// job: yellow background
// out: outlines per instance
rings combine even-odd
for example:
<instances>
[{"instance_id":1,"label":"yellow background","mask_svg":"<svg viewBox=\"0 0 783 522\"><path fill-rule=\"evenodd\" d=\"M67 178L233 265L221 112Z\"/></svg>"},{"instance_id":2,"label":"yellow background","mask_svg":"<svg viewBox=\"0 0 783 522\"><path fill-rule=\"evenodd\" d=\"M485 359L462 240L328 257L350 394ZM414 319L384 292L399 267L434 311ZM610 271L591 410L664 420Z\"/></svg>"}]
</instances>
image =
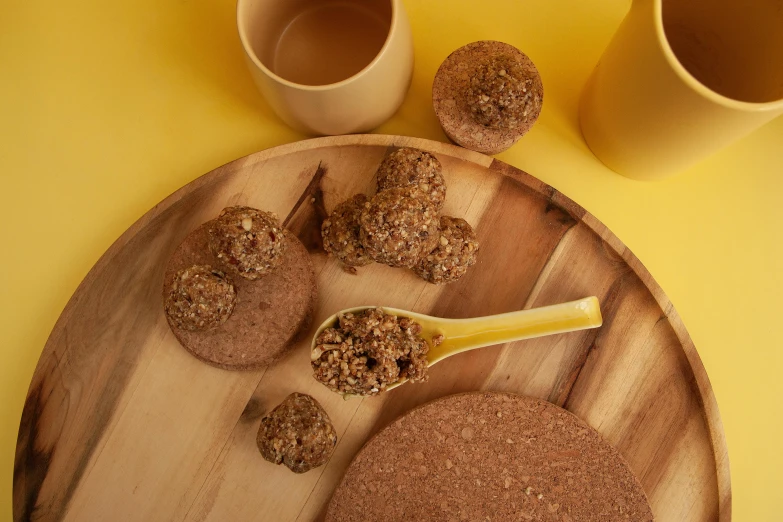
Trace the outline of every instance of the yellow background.
<instances>
[{"instance_id":1,"label":"yellow background","mask_svg":"<svg viewBox=\"0 0 783 522\"><path fill-rule=\"evenodd\" d=\"M66 0L59 2L4 0L0 5L0 386L0 520L10 519L13 457L18 424L27 387L47 335L76 286L113 240L157 202L194 178L226 162L255 151L304 137L280 124L257 93L246 70L235 27L234 0ZM412 87L401 110L376 132L411 135L445 141L431 108L430 85L438 65L453 49L476 39L499 39L515 45L533 57L545 84L545 106L539 122L522 141L499 157L556 187L602 220L639 256L674 302L695 342L715 389L728 439L734 497L734 519L741 521L779 520L783 485L783 355L783 267L783 118L777 120L678 177L657 183L633 182L609 171L588 151L578 129L577 108L580 89L630 4L629 0L406 0L415 37L416 63Z\"/></svg>"}]
</instances>

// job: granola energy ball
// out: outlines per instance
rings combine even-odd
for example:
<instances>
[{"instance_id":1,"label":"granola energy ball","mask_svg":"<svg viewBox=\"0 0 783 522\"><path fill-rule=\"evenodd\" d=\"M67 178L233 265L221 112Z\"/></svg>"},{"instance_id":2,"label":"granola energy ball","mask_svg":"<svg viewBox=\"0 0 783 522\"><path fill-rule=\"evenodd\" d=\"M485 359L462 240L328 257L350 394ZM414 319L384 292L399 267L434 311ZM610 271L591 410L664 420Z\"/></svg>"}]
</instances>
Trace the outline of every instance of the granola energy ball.
<instances>
[{"instance_id":1,"label":"granola energy ball","mask_svg":"<svg viewBox=\"0 0 783 522\"><path fill-rule=\"evenodd\" d=\"M535 121L540 113L542 98L542 84L537 73L528 70L511 55L501 54L490 58L479 65L475 73L470 79L470 85L468 91L468 105L475 121L492 129L516 129Z\"/></svg>"},{"instance_id":2,"label":"granola energy ball","mask_svg":"<svg viewBox=\"0 0 783 522\"><path fill-rule=\"evenodd\" d=\"M428 198L435 205L437 210L442 209L446 194L446 186L441 172L442 168L440 163L435 156L427 152L411 148L401 148L388 155L382 162L377 171L377 178L378 192L396 187L410 187L416 189Z\"/></svg>"},{"instance_id":3,"label":"granola energy ball","mask_svg":"<svg viewBox=\"0 0 783 522\"><path fill-rule=\"evenodd\" d=\"M413 382L427 380L427 353L430 347L421 336L421 326L410 319L387 314L379 307L356 313L347 313L340 316L336 327L325 329L316 339L316 346L311 354L311 362L315 378L333 391L361 395L371 395L379 393L398 380L406 378Z\"/></svg>"},{"instance_id":4,"label":"granola energy ball","mask_svg":"<svg viewBox=\"0 0 783 522\"><path fill-rule=\"evenodd\" d=\"M479 246L476 235L471 226L464 219L441 216L440 221L440 236L438 246L417 264L413 269L416 274L431 283L438 284L450 283L459 279L466 273L468 268L475 264Z\"/></svg>"},{"instance_id":5,"label":"granola energy ball","mask_svg":"<svg viewBox=\"0 0 783 522\"><path fill-rule=\"evenodd\" d=\"M223 324L230 316L237 301L237 295L232 281L226 274L207 265L196 265L179 270L175 275L170 291L165 299L164 308L171 322L178 328L191 331L211 329Z\"/></svg>"},{"instance_id":6,"label":"granola energy ball","mask_svg":"<svg viewBox=\"0 0 783 522\"><path fill-rule=\"evenodd\" d=\"M414 267L422 257L435 248L439 236L437 210L428 200L407 188L392 188L378 193L367 203L360 217L360 241L367 253L374 261L396 267Z\"/></svg>"},{"instance_id":7,"label":"granola energy ball","mask_svg":"<svg viewBox=\"0 0 783 522\"><path fill-rule=\"evenodd\" d=\"M372 263L372 259L367 254L359 241L359 218L368 198L363 194L357 194L337 206L329 217L323 222L321 231L325 251L336 256L344 264L351 267L360 267Z\"/></svg>"},{"instance_id":8,"label":"granola energy ball","mask_svg":"<svg viewBox=\"0 0 783 522\"><path fill-rule=\"evenodd\" d=\"M306 394L292 393L283 402L262 418L257 437L257 446L264 459L275 464L283 464L295 473L304 473L326 463L331 456L337 441L336 432L326 412L316 400Z\"/></svg>"},{"instance_id":9,"label":"granola energy ball","mask_svg":"<svg viewBox=\"0 0 783 522\"><path fill-rule=\"evenodd\" d=\"M506 43L489 40L484 40L468 44L452 52L440 66L433 81L433 108L446 135L453 141L466 148L487 154L497 154L509 148L531 129L540 113L543 102L544 90L542 80L532 60L520 50Z\"/></svg>"},{"instance_id":10,"label":"granola energy ball","mask_svg":"<svg viewBox=\"0 0 783 522\"><path fill-rule=\"evenodd\" d=\"M282 260L284 248L284 232L274 214L243 206L224 208L219 217L212 221L209 227L209 247L212 253L228 268L246 279L255 280L265 275L278 266Z\"/></svg>"}]
</instances>

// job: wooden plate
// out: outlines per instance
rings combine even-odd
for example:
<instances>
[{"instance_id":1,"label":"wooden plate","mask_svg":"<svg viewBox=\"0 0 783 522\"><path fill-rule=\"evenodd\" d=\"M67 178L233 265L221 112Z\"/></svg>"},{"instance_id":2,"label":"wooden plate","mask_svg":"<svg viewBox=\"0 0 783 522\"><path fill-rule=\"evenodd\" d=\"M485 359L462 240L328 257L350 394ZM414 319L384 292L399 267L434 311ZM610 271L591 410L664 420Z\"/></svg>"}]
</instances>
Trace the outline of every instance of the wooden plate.
<instances>
[{"instance_id":1,"label":"wooden plate","mask_svg":"<svg viewBox=\"0 0 783 522\"><path fill-rule=\"evenodd\" d=\"M447 144L405 137L369 135L321 138L270 149L229 163L190 183L155 207L119 238L84 279L55 326L35 371L21 421L14 476L14 520L255 521L318 520L350 460L369 437L410 408L444 395L473 390L507 391L545 399L568 409L586 421L620 451L642 483L658 521L729 520L731 500L728 456L716 402L703 366L683 324L664 293L641 264L607 228L573 202L539 180L497 160ZM314 326L340 308L374 303L452 318L499 313L597 295L602 302L603 328L487 348L455 357L434 366L427 384L407 384L384 396L345 401L310 377L308 338L276 365L256 372L230 372L205 365L181 348L166 324L159 296L166 260L186 234L232 204L245 204L276 212L311 251L319 285L319 304ZM466 218L476 229L483 247L477 265L458 283L443 287L429 285L407 271L373 264L350 276L320 250L318 226L323 213L357 191L372 192L374 171L390 146L413 146L433 152L443 162L448 191L444 213ZM260 416L293 391L313 394L330 413L340 440L328 465L301 476L267 463L258 454L254 440Z\"/></svg>"}]
</instances>

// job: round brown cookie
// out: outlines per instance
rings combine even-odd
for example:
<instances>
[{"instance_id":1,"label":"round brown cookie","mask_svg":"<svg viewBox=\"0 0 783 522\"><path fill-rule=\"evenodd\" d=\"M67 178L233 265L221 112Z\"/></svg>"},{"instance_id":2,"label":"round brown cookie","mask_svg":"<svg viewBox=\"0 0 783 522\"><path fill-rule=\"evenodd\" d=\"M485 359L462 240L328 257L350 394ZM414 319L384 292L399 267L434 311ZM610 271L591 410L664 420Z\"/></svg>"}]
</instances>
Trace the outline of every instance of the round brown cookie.
<instances>
[{"instance_id":1,"label":"round brown cookie","mask_svg":"<svg viewBox=\"0 0 783 522\"><path fill-rule=\"evenodd\" d=\"M419 191L425 196L440 210L445 202L446 192L446 187L442 172L442 166L435 156L428 152L411 148L401 148L387 155L380 165L377 172L377 186L379 191L397 187L409 187Z\"/></svg>"},{"instance_id":2,"label":"round brown cookie","mask_svg":"<svg viewBox=\"0 0 783 522\"><path fill-rule=\"evenodd\" d=\"M280 266L263 278L256 280L234 278L234 284L238 298L233 312L226 322L215 328L204 331L189 331L178 328L167 315L171 329L181 344L194 355L205 362L225 369L238 370L252 370L266 366L288 351L300 335L305 334L310 325L316 301L317 286L314 271L306 249L293 234L284 231L285 250ZM217 261L208 248L210 222L202 225L187 236L174 252L167 265L163 288L164 297L170 294L175 274L181 269L193 265L216 265Z\"/></svg>"},{"instance_id":3,"label":"round brown cookie","mask_svg":"<svg viewBox=\"0 0 783 522\"><path fill-rule=\"evenodd\" d=\"M509 148L533 126L540 113L543 102L543 85L537 69L528 56L509 44L489 40L470 43L458 49L448 56L438 69L433 84L433 101L434 109L444 131L451 140L464 147L487 154L496 154ZM512 91L511 95L505 92L507 88Z\"/></svg>"},{"instance_id":4,"label":"round brown cookie","mask_svg":"<svg viewBox=\"0 0 783 522\"><path fill-rule=\"evenodd\" d=\"M222 272L208 265L194 265L179 270L174 276L169 294L165 296L164 308L170 321L178 328L191 331L208 329L216 327L225 322L231 314L236 304L237 296L232 279Z\"/></svg>"},{"instance_id":5,"label":"round brown cookie","mask_svg":"<svg viewBox=\"0 0 783 522\"><path fill-rule=\"evenodd\" d=\"M325 251L332 254L347 266L358 267L367 265L373 262L359 241L359 218L368 199L364 194L357 194L337 206L327 219L323 221L321 231Z\"/></svg>"},{"instance_id":6,"label":"round brown cookie","mask_svg":"<svg viewBox=\"0 0 783 522\"><path fill-rule=\"evenodd\" d=\"M570 412L542 400L505 393L474 392L444 397L412 410L375 435L357 454L334 493L324 518L328 522L340 522L416 520L495 520L556 521L649 522L654 518L642 487L621 455L595 431Z\"/></svg>"},{"instance_id":7,"label":"round brown cookie","mask_svg":"<svg viewBox=\"0 0 783 522\"><path fill-rule=\"evenodd\" d=\"M283 236L284 229L280 226L277 218L274 214L245 206L223 208L218 218L210 221L209 232L209 247L222 267L244 278L253 280L261 278L279 266L283 258L285 247Z\"/></svg>"},{"instance_id":8,"label":"round brown cookie","mask_svg":"<svg viewBox=\"0 0 783 522\"><path fill-rule=\"evenodd\" d=\"M441 216L440 221L440 236L438 246L426 256L413 268L414 272L422 278L433 284L443 284L453 282L464 276L468 268L476 263L479 245L476 235L472 228L464 219Z\"/></svg>"},{"instance_id":9,"label":"round brown cookie","mask_svg":"<svg viewBox=\"0 0 783 522\"><path fill-rule=\"evenodd\" d=\"M360 241L368 254L374 261L396 267L413 267L427 253L433 250L438 242L439 233L438 229L439 223L436 207L427 199L409 188L392 188L378 193L367 203L360 217Z\"/></svg>"},{"instance_id":10,"label":"round brown cookie","mask_svg":"<svg viewBox=\"0 0 783 522\"><path fill-rule=\"evenodd\" d=\"M283 402L262 418L256 438L257 446L264 459L275 464L283 464L295 473L303 473L327 463L332 454L337 442L336 432L328 415L321 405L308 394L292 393Z\"/></svg>"}]
</instances>

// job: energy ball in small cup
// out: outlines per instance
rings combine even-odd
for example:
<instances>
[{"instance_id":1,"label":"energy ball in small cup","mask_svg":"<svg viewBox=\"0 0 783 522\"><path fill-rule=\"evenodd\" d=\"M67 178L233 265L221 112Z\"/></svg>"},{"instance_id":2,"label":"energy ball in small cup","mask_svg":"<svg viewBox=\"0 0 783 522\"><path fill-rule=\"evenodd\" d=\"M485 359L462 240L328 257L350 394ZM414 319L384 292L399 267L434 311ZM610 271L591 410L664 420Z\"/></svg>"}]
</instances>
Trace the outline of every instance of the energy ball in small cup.
<instances>
[{"instance_id":1,"label":"energy ball in small cup","mask_svg":"<svg viewBox=\"0 0 783 522\"><path fill-rule=\"evenodd\" d=\"M440 236L438 246L420 261L413 269L416 274L430 283L441 284L453 282L464 276L468 269L475 264L479 248L479 244L475 233L472 228L464 219L442 216L440 220Z\"/></svg>"},{"instance_id":2,"label":"energy ball in small cup","mask_svg":"<svg viewBox=\"0 0 783 522\"><path fill-rule=\"evenodd\" d=\"M284 231L274 214L245 206L226 207L216 219L209 223L209 249L226 268L249 280L256 280L274 270L282 261L285 246Z\"/></svg>"},{"instance_id":3,"label":"energy ball in small cup","mask_svg":"<svg viewBox=\"0 0 783 522\"><path fill-rule=\"evenodd\" d=\"M417 191L409 188L392 188L378 193L367 203L360 217L360 241L368 254L374 261L394 267L412 267L438 244L439 232L439 223L436 207Z\"/></svg>"},{"instance_id":4,"label":"energy ball in small cup","mask_svg":"<svg viewBox=\"0 0 783 522\"><path fill-rule=\"evenodd\" d=\"M283 402L262 418L256 440L258 448L265 460L275 464L283 464L295 473L303 473L327 463L333 452L337 441L336 432L325 410L315 399L306 394L292 393Z\"/></svg>"},{"instance_id":5,"label":"energy ball in small cup","mask_svg":"<svg viewBox=\"0 0 783 522\"><path fill-rule=\"evenodd\" d=\"M367 265L373 262L359 241L359 218L369 198L363 194L357 194L337 206L329 217L323 222L321 230L323 240L324 250L338 258L345 265L351 267L359 267Z\"/></svg>"},{"instance_id":6,"label":"energy ball in small cup","mask_svg":"<svg viewBox=\"0 0 783 522\"><path fill-rule=\"evenodd\" d=\"M418 190L434 204L437 210L442 209L446 195L446 187L442 172L442 166L436 157L428 152L411 148L401 148L389 154L381 163L377 172L377 181L378 191L399 187L408 187Z\"/></svg>"},{"instance_id":7,"label":"energy ball in small cup","mask_svg":"<svg viewBox=\"0 0 783 522\"><path fill-rule=\"evenodd\" d=\"M195 265L179 270L175 275L169 293L165 296L164 309L171 323L176 327L187 331L207 330L221 325L227 320L233 311L237 301L237 294L232 281L226 274L208 265Z\"/></svg>"}]
</instances>

